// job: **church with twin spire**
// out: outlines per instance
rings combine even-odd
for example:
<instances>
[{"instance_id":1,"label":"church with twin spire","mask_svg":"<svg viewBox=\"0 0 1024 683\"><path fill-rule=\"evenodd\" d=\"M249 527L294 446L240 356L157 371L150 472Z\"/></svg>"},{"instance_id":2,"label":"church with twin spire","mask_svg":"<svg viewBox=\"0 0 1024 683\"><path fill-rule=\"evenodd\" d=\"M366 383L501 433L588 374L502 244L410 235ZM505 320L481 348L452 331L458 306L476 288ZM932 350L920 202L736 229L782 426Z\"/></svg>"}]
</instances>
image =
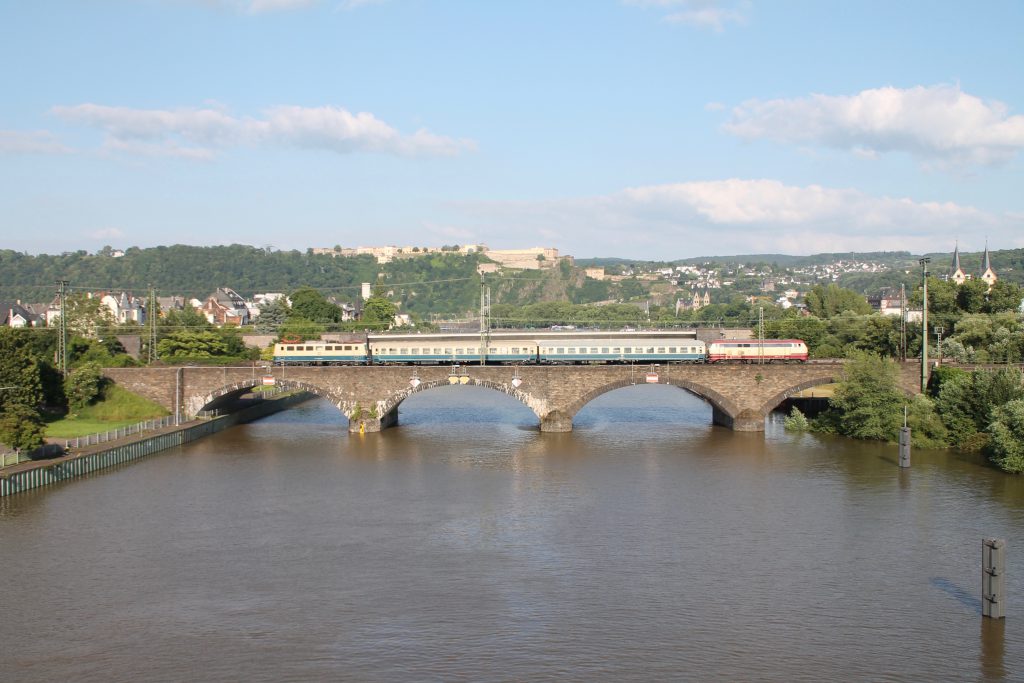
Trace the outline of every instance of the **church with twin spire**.
<instances>
[{"instance_id":1,"label":"church with twin spire","mask_svg":"<svg viewBox=\"0 0 1024 683\"><path fill-rule=\"evenodd\" d=\"M997 275L991 265L989 250L986 242L982 260L980 272L978 278L984 281L990 289L998 279ZM957 244L953 254L953 258L950 270L949 279L959 285L972 278L972 276L966 273L961 266L958 244Z\"/></svg>"}]
</instances>

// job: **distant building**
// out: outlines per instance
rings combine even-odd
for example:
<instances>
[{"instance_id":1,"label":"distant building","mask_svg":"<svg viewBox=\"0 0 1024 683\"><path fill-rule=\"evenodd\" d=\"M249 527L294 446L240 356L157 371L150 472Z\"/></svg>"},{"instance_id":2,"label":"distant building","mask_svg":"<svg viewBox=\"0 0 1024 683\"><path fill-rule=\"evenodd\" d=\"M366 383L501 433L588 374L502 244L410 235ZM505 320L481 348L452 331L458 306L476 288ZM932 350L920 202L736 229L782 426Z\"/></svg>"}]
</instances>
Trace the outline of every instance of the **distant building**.
<instances>
[{"instance_id":1,"label":"distant building","mask_svg":"<svg viewBox=\"0 0 1024 683\"><path fill-rule=\"evenodd\" d=\"M245 301L239 294L231 288L219 288L202 303L199 309L207 318L210 323L217 325L245 325L249 323L249 311Z\"/></svg>"},{"instance_id":2,"label":"distant building","mask_svg":"<svg viewBox=\"0 0 1024 683\"><path fill-rule=\"evenodd\" d=\"M980 273L980 277L988 286L990 291L992 287L998 279L996 274L991 265L989 251L986 240L985 250L983 255Z\"/></svg>"},{"instance_id":3,"label":"distant building","mask_svg":"<svg viewBox=\"0 0 1024 683\"><path fill-rule=\"evenodd\" d=\"M32 312L27 307L22 305L20 301L14 302L4 302L0 303L0 316L3 316L2 325L10 327L17 328L41 326L44 322L43 317Z\"/></svg>"},{"instance_id":4,"label":"distant building","mask_svg":"<svg viewBox=\"0 0 1024 683\"><path fill-rule=\"evenodd\" d=\"M950 270L949 279L958 285L962 285L969 277L964 271L961 265L959 251L957 242L953 255L953 258Z\"/></svg>"},{"instance_id":5,"label":"distant building","mask_svg":"<svg viewBox=\"0 0 1024 683\"><path fill-rule=\"evenodd\" d=\"M605 280L605 269L602 267L589 267L584 269L584 273L586 277L596 280Z\"/></svg>"}]
</instances>

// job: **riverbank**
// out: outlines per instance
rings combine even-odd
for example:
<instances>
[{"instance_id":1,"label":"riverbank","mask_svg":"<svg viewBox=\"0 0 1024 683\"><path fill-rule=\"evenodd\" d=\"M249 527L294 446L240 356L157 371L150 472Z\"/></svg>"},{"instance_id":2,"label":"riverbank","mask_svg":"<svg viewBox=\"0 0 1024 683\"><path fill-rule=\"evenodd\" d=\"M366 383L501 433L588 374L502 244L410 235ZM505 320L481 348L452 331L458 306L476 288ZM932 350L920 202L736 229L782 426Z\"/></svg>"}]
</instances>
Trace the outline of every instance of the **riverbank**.
<instances>
[{"instance_id":1,"label":"riverbank","mask_svg":"<svg viewBox=\"0 0 1024 683\"><path fill-rule=\"evenodd\" d=\"M232 426L256 420L310 399L314 396L306 391L270 399L262 399L229 414L164 427L65 452L61 457L24 462L0 470L0 497L83 476L106 468L135 460L221 431Z\"/></svg>"}]
</instances>

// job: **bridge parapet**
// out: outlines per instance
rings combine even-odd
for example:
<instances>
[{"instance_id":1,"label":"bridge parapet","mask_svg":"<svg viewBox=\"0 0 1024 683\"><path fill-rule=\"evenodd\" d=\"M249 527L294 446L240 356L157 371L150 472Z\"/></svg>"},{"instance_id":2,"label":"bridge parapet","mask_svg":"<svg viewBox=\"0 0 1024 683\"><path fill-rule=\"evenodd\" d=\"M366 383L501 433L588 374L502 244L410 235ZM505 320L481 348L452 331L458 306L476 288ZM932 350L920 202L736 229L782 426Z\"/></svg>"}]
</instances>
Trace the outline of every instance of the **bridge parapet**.
<instances>
[{"instance_id":1,"label":"bridge parapet","mask_svg":"<svg viewBox=\"0 0 1024 683\"><path fill-rule=\"evenodd\" d=\"M526 366L448 366L204 367L110 368L103 372L114 381L190 418L214 399L225 394L242 391L262 383L264 375L272 376L280 386L305 390L327 399L349 418L349 431L376 431L396 423L398 408L409 396L441 386L458 385L482 386L507 394L530 408L538 417L542 431L570 431L576 413L595 398L616 388L652 382L677 386L710 402L714 422L739 431L763 431L765 416L788 396L802 389L839 380L842 366L839 362L798 365Z\"/></svg>"}]
</instances>

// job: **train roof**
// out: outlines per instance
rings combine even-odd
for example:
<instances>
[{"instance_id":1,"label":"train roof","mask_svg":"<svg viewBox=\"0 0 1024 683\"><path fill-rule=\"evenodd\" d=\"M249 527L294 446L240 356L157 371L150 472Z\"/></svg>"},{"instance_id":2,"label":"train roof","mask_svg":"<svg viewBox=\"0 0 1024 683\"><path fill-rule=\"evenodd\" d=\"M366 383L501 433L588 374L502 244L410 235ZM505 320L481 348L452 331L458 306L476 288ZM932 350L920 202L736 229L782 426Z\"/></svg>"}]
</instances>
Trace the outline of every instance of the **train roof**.
<instances>
[{"instance_id":1,"label":"train roof","mask_svg":"<svg viewBox=\"0 0 1024 683\"><path fill-rule=\"evenodd\" d=\"M488 332L489 340L527 340L546 341L592 339L651 339L656 338L669 339L696 339L696 330L633 331L586 331L580 330L568 331L500 330ZM480 333L419 333L415 334L404 334L368 335L369 342L433 341L449 340L454 341L472 341L481 339Z\"/></svg>"},{"instance_id":2,"label":"train roof","mask_svg":"<svg viewBox=\"0 0 1024 683\"><path fill-rule=\"evenodd\" d=\"M768 339L760 340L756 338L738 339L721 339L709 341L708 344L733 343L761 343L762 340L765 343L806 343L800 339Z\"/></svg>"}]
</instances>

